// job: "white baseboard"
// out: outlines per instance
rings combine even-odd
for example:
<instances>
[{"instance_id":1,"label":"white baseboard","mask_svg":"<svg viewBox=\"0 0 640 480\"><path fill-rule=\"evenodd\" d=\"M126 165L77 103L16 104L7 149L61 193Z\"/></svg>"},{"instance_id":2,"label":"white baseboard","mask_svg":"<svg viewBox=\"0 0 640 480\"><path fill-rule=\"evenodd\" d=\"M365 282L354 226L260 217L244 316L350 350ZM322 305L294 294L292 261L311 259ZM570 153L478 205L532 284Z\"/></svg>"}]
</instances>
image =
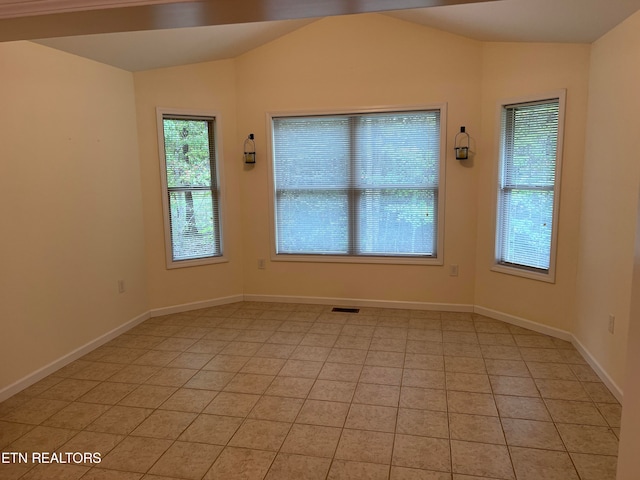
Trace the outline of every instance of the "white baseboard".
<instances>
[{"instance_id":1,"label":"white baseboard","mask_svg":"<svg viewBox=\"0 0 640 480\"><path fill-rule=\"evenodd\" d=\"M63 367L136 326L149 318L149 312L145 312L108 332L87 343L43 367L0 390L0 402L5 400Z\"/></svg>"},{"instance_id":2,"label":"white baseboard","mask_svg":"<svg viewBox=\"0 0 640 480\"><path fill-rule=\"evenodd\" d=\"M623 395L623 391L609 375L586 347L572 333L522 318L479 306L475 306L474 311L479 314L548 335L571 342L580 353L602 381L608 388L620 403L622 403Z\"/></svg>"},{"instance_id":3,"label":"white baseboard","mask_svg":"<svg viewBox=\"0 0 640 480\"><path fill-rule=\"evenodd\" d=\"M564 330L542 324L520 317L483 307L479 306L474 306L474 313L475 313L506 322L507 323L548 335L570 342L574 339L571 333Z\"/></svg>"},{"instance_id":4,"label":"white baseboard","mask_svg":"<svg viewBox=\"0 0 640 480\"><path fill-rule=\"evenodd\" d=\"M443 311L466 312L473 312L473 305L461 304L437 303L398 301L347 298L325 297L296 296L264 295L244 294L244 301L312 304L363 307L393 308L400 309L424 310Z\"/></svg>"},{"instance_id":5,"label":"white baseboard","mask_svg":"<svg viewBox=\"0 0 640 480\"><path fill-rule=\"evenodd\" d=\"M194 302L172 306L152 309L148 312L150 317L155 317L194 310L238 302L244 301L245 296L241 294L238 295L235 295L202 301Z\"/></svg>"}]
</instances>

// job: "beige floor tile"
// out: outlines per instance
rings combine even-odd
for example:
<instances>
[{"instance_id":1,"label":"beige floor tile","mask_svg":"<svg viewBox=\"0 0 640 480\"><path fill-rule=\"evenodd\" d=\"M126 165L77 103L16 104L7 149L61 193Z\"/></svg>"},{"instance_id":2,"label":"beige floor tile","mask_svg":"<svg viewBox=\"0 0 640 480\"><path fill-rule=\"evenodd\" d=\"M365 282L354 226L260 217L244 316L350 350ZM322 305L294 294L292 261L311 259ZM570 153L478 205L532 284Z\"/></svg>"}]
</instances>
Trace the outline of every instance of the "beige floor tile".
<instances>
[{"instance_id":1,"label":"beige floor tile","mask_svg":"<svg viewBox=\"0 0 640 480\"><path fill-rule=\"evenodd\" d=\"M196 353L214 355L219 354L228 343L227 341L212 340L204 338L206 339L199 340L186 350L189 353Z\"/></svg>"},{"instance_id":2,"label":"beige floor tile","mask_svg":"<svg viewBox=\"0 0 640 480\"><path fill-rule=\"evenodd\" d=\"M404 367L411 369L422 369L444 371L444 357L441 355L436 355L413 353L406 353L405 356Z\"/></svg>"},{"instance_id":3,"label":"beige floor tile","mask_svg":"<svg viewBox=\"0 0 640 480\"><path fill-rule=\"evenodd\" d=\"M340 336L360 337L365 338L369 338L373 337L373 333L375 329L375 325L366 325L346 324L341 331Z\"/></svg>"},{"instance_id":4,"label":"beige floor tile","mask_svg":"<svg viewBox=\"0 0 640 480\"><path fill-rule=\"evenodd\" d=\"M249 415L249 418L287 422L293 422L298 414L304 402L302 399L288 397L268 396L265 395L260 398Z\"/></svg>"},{"instance_id":5,"label":"beige floor tile","mask_svg":"<svg viewBox=\"0 0 640 480\"><path fill-rule=\"evenodd\" d=\"M99 384L101 382L89 380L65 379L45 391L38 396L42 398L63 401L73 401L77 399Z\"/></svg>"},{"instance_id":6,"label":"beige floor tile","mask_svg":"<svg viewBox=\"0 0 640 480\"><path fill-rule=\"evenodd\" d=\"M141 385L119 402L119 405L126 406L148 408L157 408L169 398L178 389L175 387L170 387L150 385Z\"/></svg>"},{"instance_id":7,"label":"beige floor tile","mask_svg":"<svg viewBox=\"0 0 640 480\"><path fill-rule=\"evenodd\" d=\"M305 335L304 333L296 332L283 332L279 331L274 333L267 341L267 343L281 344L286 345L297 345L301 342Z\"/></svg>"},{"instance_id":8,"label":"beige floor tile","mask_svg":"<svg viewBox=\"0 0 640 480\"><path fill-rule=\"evenodd\" d=\"M406 353L412 353L434 355L443 355L444 353L445 345L454 345L452 344L444 344L440 342L434 342L414 340L408 340L406 347ZM472 347L477 347L474 345L470 345ZM469 345L465 345L465 347L469 346ZM462 344L456 344L459 345L464 345Z\"/></svg>"},{"instance_id":9,"label":"beige floor tile","mask_svg":"<svg viewBox=\"0 0 640 480\"><path fill-rule=\"evenodd\" d=\"M531 420L546 421L552 421L544 402L541 398L495 395L494 397L500 416L504 418L515 418Z\"/></svg>"},{"instance_id":10,"label":"beige floor tile","mask_svg":"<svg viewBox=\"0 0 640 480\"><path fill-rule=\"evenodd\" d=\"M560 363L565 363L565 359L560 350L553 348L520 347L520 352L523 359L528 362L537 362Z\"/></svg>"},{"instance_id":11,"label":"beige floor tile","mask_svg":"<svg viewBox=\"0 0 640 480\"><path fill-rule=\"evenodd\" d=\"M52 452L65 443L79 432L77 430L49 427L37 426L14 441L6 447L6 451L21 452Z\"/></svg>"},{"instance_id":12,"label":"beige floor tile","mask_svg":"<svg viewBox=\"0 0 640 480\"><path fill-rule=\"evenodd\" d=\"M390 433L343 429L335 456L336 459L370 463L384 464L389 465L391 461L394 439L394 435Z\"/></svg>"},{"instance_id":13,"label":"beige floor tile","mask_svg":"<svg viewBox=\"0 0 640 480\"><path fill-rule=\"evenodd\" d=\"M377 366L390 367L402 368L404 363L404 353L400 352L376 351L370 350L367 355L365 361L365 365Z\"/></svg>"},{"instance_id":14,"label":"beige floor tile","mask_svg":"<svg viewBox=\"0 0 640 480\"><path fill-rule=\"evenodd\" d=\"M550 348L554 348L556 347L551 337L544 335L528 335L514 334L513 336L516 342L519 347Z\"/></svg>"},{"instance_id":15,"label":"beige floor tile","mask_svg":"<svg viewBox=\"0 0 640 480\"><path fill-rule=\"evenodd\" d=\"M606 427L583 425L557 424L558 430L566 446L567 451L577 453L581 453L607 455L617 455L618 447L618 442L617 438L610 429Z\"/></svg>"},{"instance_id":16,"label":"beige floor tile","mask_svg":"<svg viewBox=\"0 0 640 480\"><path fill-rule=\"evenodd\" d=\"M386 385L364 384L361 383L357 385L353 399L353 403L357 403L397 407L399 401L400 387Z\"/></svg>"},{"instance_id":17,"label":"beige floor tile","mask_svg":"<svg viewBox=\"0 0 640 480\"><path fill-rule=\"evenodd\" d=\"M98 385L77 400L77 401L88 403L93 403L111 405L115 405L130 393L138 386L134 384L125 383L103 382Z\"/></svg>"},{"instance_id":18,"label":"beige floor tile","mask_svg":"<svg viewBox=\"0 0 640 480\"><path fill-rule=\"evenodd\" d=\"M215 445L210 445L197 443L175 442L152 467L149 473L152 474L191 480L200 480L209 469L221 451L223 447Z\"/></svg>"},{"instance_id":19,"label":"beige floor tile","mask_svg":"<svg viewBox=\"0 0 640 480\"><path fill-rule=\"evenodd\" d=\"M537 397L541 396L533 379L522 377L498 376L489 376L493 393L497 395L507 395L518 396Z\"/></svg>"},{"instance_id":20,"label":"beige floor tile","mask_svg":"<svg viewBox=\"0 0 640 480\"><path fill-rule=\"evenodd\" d=\"M180 435L192 422L198 415L194 413L161 410L157 410L144 420L130 435L166 439L177 439Z\"/></svg>"},{"instance_id":21,"label":"beige floor tile","mask_svg":"<svg viewBox=\"0 0 640 480\"><path fill-rule=\"evenodd\" d=\"M269 375L277 375L285 363L285 359L269 358L253 357L247 361L240 371L242 373Z\"/></svg>"},{"instance_id":22,"label":"beige floor tile","mask_svg":"<svg viewBox=\"0 0 640 480\"><path fill-rule=\"evenodd\" d=\"M277 329L280 323L281 322L275 322L274 328L270 328L269 330L263 330L253 329L257 327L253 323L248 330L245 330L237 336L234 340L240 342L259 343L263 343L270 338ZM261 323L270 322L269 320L262 320ZM268 327L271 325L268 323L264 326Z\"/></svg>"},{"instance_id":23,"label":"beige floor tile","mask_svg":"<svg viewBox=\"0 0 640 480\"><path fill-rule=\"evenodd\" d=\"M586 365L569 365L569 367L579 381L586 382L600 382L600 379L595 372L590 366Z\"/></svg>"},{"instance_id":24,"label":"beige floor tile","mask_svg":"<svg viewBox=\"0 0 640 480\"><path fill-rule=\"evenodd\" d=\"M385 326L377 326L374 330L373 336L374 338L378 337L382 338L399 339L406 340L408 333L406 328L400 328Z\"/></svg>"},{"instance_id":25,"label":"beige floor tile","mask_svg":"<svg viewBox=\"0 0 640 480\"><path fill-rule=\"evenodd\" d=\"M239 418L204 414L200 414L179 437L179 441L214 444L219 445L226 445L241 425L243 420Z\"/></svg>"},{"instance_id":26,"label":"beige floor tile","mask_svg":"<svg viewBox=\"0 0 640 480\"><path fill-rule=\"evenodd\" d=\"M144 365L127 365L121 370L108 378L109 382L140 384L141 384L158 371L161 367Z\"/></svg>"},{"instance_id":27,"label":"beige floor tile","mask_svg":"<svg viewBox=\"0 0 640 480\"><path fill-rule=\"evenodd\" d=\"M449 441L444 439L399 434L395 436L392 462L394 466L406 467L447 472L451 470L451 461L449 445Z\"/></svg>"},{"instance_id":28,"label":"beige floor tile","mask_svg":"<svg viewBox=\"0 0 640 480\"><path fill-rule=\"evenodd\" d=\"M566 452L560 452L545 450L511 447L510 451L513 464L518 480L580 480L569 456Z\"/></svg>"},{"instance_id":29,"label":"beige floor tile","mask_svg":"<svg viewBox=\"0 0 640 480\"><path fill-rule=\"evenodd\" d=\"M21 478L25 480L77 480L89 470L89 467L71 464L40 464L31 470Z\"/></svg>"},{"instance_id":30,"label":"beige floor tile","mask_svg":"<svg viewBox=\"0 0 640 480\"><path fill-rule=\"evenodd\" d=\"M463 373L451 372L446 372L446 386L447 390L481 393L491 393L491 388L488 375L484 374Z\"/></svg>"},{"instance_id":31,"label":"beige floor tile","mask_svg":"<svg viewBox=\"0 0 640 480\"><path fill-rule=\"evenodd\" d=\"M260 348L256 354L256 356L268 358L273 358L288 359L295 349L295 345L282 344L270 343L266 343Z\"/></svg>"},{"instance_id":32,"label":"beige floor tile","mask_svg":"<svg viewBox=\"0 0 640 480\"><path fill-rule=\"evenodd\" d=\"M443 341L443 332L440 330L417 328L410 328L408 331L408 340L442 343Z\"/></svg>"},{"instance_id":33,"label":"beige floor tile","mask_svg":"<svg viewBox=\"0 0 640 480\"><path fill-rule=\"evenodd\" d=\"M506 446L451 440L452 469L454 473L459 474L508 480L515 480L513 469L507 448Z\"/></svg>"},{"instance_id":34,"label":"beige floor tile","mask_svg":"<svg viewBox=\"0 0 640 480\"><path fill-rule=\"evenodd\" d=\"M252 394L261 394L265 392L275 377L270 375L262 375L243 373L239 373L224 387L224 391L228 392Z\"/></svg>"},{"instance_id":35,"label":"beige floor tile","mask_svg":"<svg viewBox=\"0 0 640 480\"><path fill-rule=\"evenodd\" d=\"M249 361L250 357L246 356L218 354L201 368L207 370L236 373L240 371L245 364Z\"/></svg>"},{"instance_id":36,"label":"beige floor tile","mask_svg":"<svg viewBox=\"0 0 640 480\"><path fill-rule=\"evenodd\" d=\"M246 417L260 398L260 395L225 392L220 392L203 411L203 413L227 416L242 417Z\"/></svg>"},{"instance_id":37,"label":"beige floor tile","mask_svg":"<svg viewBox=\"0 0 640 480\"><path fill-rule=\"evenodd\" d=\"M621 427L621 419L622 409L621 405L617 404L607 403L598 403L597 406L601 413L605 418L610 427Z\"/></svg>"},{"instance_id":38,"label":"beige floor tile","mask_svg":"<svg viewBox=\"0 0 640 480\"><path fill-rule=\"evenodd\" d=\"M298 398L306 398L314 383L314 379L308 378L277 376L273 381L265 393L266 395L283 396Z\"/></svg>"},{"instance_id":39,"label":"beige floor tile","mask_svg":"<svg viewBox=\"0 0 640 480\"><path fill-rule=\"evenodd\" d=\"M93 423L86 427L86 430L91 431L116 434L127 435L136 428L139 424L154 411L151 409L121 406L115 406L96 419Z\"/></svg>"},{"instance_id":40,"label":"beige floor tile","mask_svg":"<svg viewBox=\"0 0 640 480\"><path fill-rule=\"evenodd\" d=\"M229 446L275 451L279 450L291 426L291 423L278 422L262 420L247 419L229 442Z\"/></svg>"},{"instance_id":41,"label":"beige floor tile","mask_svg":"<svg viewBox=\"0 0 640 480\"><path fill-rule=\"evenodd\" d=\"M317 380L309 393L309 399L342 402L350 402L353 397L356 386L356 382L347 382L328 380Z\"/></svg>"},{"instance_id":42,"label":"beige floor tile","mask_svg":"<svg viewBox=\"0 0 640 480\"><path fill-rule=\"evenodd\" d=\"M524 361L520 360L513 360L497 359L485 358L485 365L489 375L504 376L530 377L530 373Z\"/></svg>"},{"instance_id":43,"label":"beige floor tile","mask_svg":"<svg viewBox=\"0 0 640 480\"><path fill-rule=\"evenodd\" d=\"M263 344L258 342L242 342L234 340L221 350L221 354L226 355L233 355L252 356L261 348Z\"/></svg>"},{"instance_id":44,"label":"beige floor tile","mask_svg":"<svg viewBox=\"0 0 640 480\"><path fill-rule=\"evenodd\" d=\"M349 408L349 404L340 402L336 402L313 400L308 399L305 402L296 419L296 423L317 425L337 427L343 427Z\"/></svg>"},{"instance_id":45,"label":"beige floor tile","mask_svg":"<svg viewBox=\"0 0 640 480\"><path fill-rule=\"evenodd\" d=\"M419 388L413 387L406 387L402 386L401 391L399 405L400 407L416 409L423 409L439 411L447 411L447 398L445 390Z\"/></svg>"},{"instance_id":46,"label":"beige floor tile","mask_svg":"<svg viewBox=\"0 0 640 480\"><path fill-rule=\"evenodd\" d=\"M150 469L154 463L158 460L171 445L173 441L169 440L137 437L127 437L119 444L104 458L100 464L101 468L143 473Z\"/></svg>"},{"instance_id":47,"label":"beige floor tile","mask_svg":"<svg viewBox=\"0 0 640 480\"><path fill-rule=\"evenodd\" d=\"M510 346L494 345L481 345L480 347L482 355L485 359L508 360L521 360L522 358L519 348Z\"/></svg>"},{"instance_id":48,"label":"beige floor tile","mask_svg":"<svg viewBox=\"0 0 640 480\"><path fill-rule=\"evenodd\" d=\"M396 432L402 434L418 436L426 436L440 438L449 438L449 430L448 417L445 412L400 408L398 412Z\"/></svg>"},{"instance_id":49,"label":"beige floor tile","mask_svg":"<svg viewBox=\"0 0 640 480\"><path fill-rule=\"evenodd\" d=\"M93 452L100 453L101 458L105 458L108 453L125 438L125 436L106 433L81 431L62 446L59 451L66 452Z\"/></svg>"},{"instance_id":50,"label":"beige floor tile","mask_svg":"<svg viewBox=\"0 0 640 480\"><path fill-rule=\"evenodd\" d=\"M306 455L320 457L332 458L335 452L342 431L341 428L311 425L294 424L289 432L280 450L281 452L293 454Z\"/></svg>"},{"instance_id":51,"label":"beige floor tile","mask_svg":"<svg viewBox=\"0 0 640 480\"><path fill-rule=\"evenodd\" d=\"M289 359L280 371L279 376L285 376L307 378L311 378L315 379L318 375L323 366L323 362L319 361L300 360L294 359Z\"/></svg>"},{"instance_id":52,"label":"beige floor tile","mask_svg":"<svg viewBox=\"0 0 640 480\"><path fill-rule=\"evenodd\" d=\"M367 352L366 350L349 348L332 348L326 360L327 362L343 364L351 364L360 365L364 364L366 358Z\"/></svg>"},{"instance_id":53,"label":"beige floor tile","mask_svg":"<svg viewBox=\"0 0 640 480\"><path fill-rule=\"evenodd\" d=\"M364 366L361 373L359 380L362 383L368 383L400 386L402 379L403 369L390 367L368 366Z\"/></svg>"},{"instance_id":54,"label":"beige floor tile","mask_svg":"<svg viewBox=\"0 0 640 480\"><path fill-rule=\"evenodd\" d=\"M94 404L77 402L73 402L46 420L42 424L48 426L80 430L83 429L112 407L106 405Z\"/></svg>"},{"instance_id":55,"label":"beige floor tile","mask_svg":"<svg viewBox=\"0 0 640 480\"><path fill-rule=\"evenodd\" d=\"M69 376L69 378L87 380L103 381L107 379L124 368L124 365L111 363L96 362L77 372Z\"/></svg>"},{"instance_id":56,"label":"beige floor tile","mask_svg":"<svg viewBox=\"0 0 640 480\"><path fill-rule=\"evenodd\" d=\"M444 372L429 370L409 369L405 368L403 371L402 384L403 386L412 387L438 389L445 389L445 376Z\"/></svg>"},{"instance_id":57,"label":"beige floor tile","mask_svg":"<svg viewBox=\"0 0 640 480\"><path fill-rule=\"evenodd\" d=\"M206 390L221 391L231 380L235 374L231 372L209 371L201 370L190 379L184 386L184 388L202 389Z\"/></svg>"},{"instance_id":58,"label":"beige floor tile","mask_svg":"<svg viewBox=\"0 0 640 480\"><path fill-rule=\"evenodd\" d=\"M209 471L204 477L204 480L262 480L266 474L275 457L276 453L264 451L230 447L226 447L219 456Z\"/></svg>"},{"instance_id":59,"label":"beige floor tile","mask_svg":"<svg viewBox=\"0 0 640 480\"><path fill-rule=\"evenodd\" d=\"M392 466L390 473L390 480L451 480L452 478L451 474L449 473L404 467ZM480 480L487 480L485 479L477 479Z\"/></svg>"},{"instance_id":60,"label":"beige floor tile","mask_svg":"<svg viewBox=\"0 0 640 480\"><path fill-rule=\"evenodd\" d=\"M352 364L332 363L328 362L324 364L318 376L318 379L327 380L332 380L352 382L357 382L360 376L363 366L356 364Z\"/></svg>"},{"instance_id":61,"label":"beige floor tile","mask_svg":"<svg viewBox=\"0 0 640 480\"><path fill-rule=\"evenodd\" d=\"M308 346L302 345L298 345L289 358L295 360L300 360L322 362L326 361L331 351L331 347Z\"/></svg>"},{"instance_id":62,"label":"beige floor tile","mask_svg":"<svg viewBox=\"0 0 640 480\"><path fill-rule=\"evenodd\" d=\"M616 399L603 383L599 382L586 382L582 384L584 388L587 392L591 400L598 403L618 403L617 399Z\"/></svg>"},{"instance_id":63,"label":"beige floor tile","mask_svg":"<svg viewBox=\"0 0 640 480\"><path fill-rule=\"evenodd\" d=\"M456 373L477 374L487 375L484 360L480 358L464 357L452 357L444 356L445 370L447 373L452 372Z\"/></svg>"},{"instance_id":64,"label":"beige floor tile","mask_svg":"<svg viewBox=\"0 0 640 480\"><path fill-rule=\"evenodd\" d=\"M531 420L502 418L502 422L504 432L508 445L513 446L564 451L564 445L553 423Z\"/></svg>"},{"instance_id":65,"label":"beige floor tile","mask_svg":"<svg viewBox=\"0 0 640 480\"><path fill-rule=\"evenodd\" d=\"M505 444L505 440L500 420L496 417L451 413L449 415L449 424L451 439L496 444Z\"/></svg>"},{"instance_id":66,"label":"beige floor tile","mask_svg":"<svg viewBox=\"0 0 640 480\"><path fill-rule=\"evenodd\" d=\"M11 410L8 414L3 417L3 420L13 422L37 425L61 410L70 403L66 401L42 399L38 398L34 398Z\"/></svg>"},{"instance_id":67,"label":"beige floor tile","mask_svg":"<svg viewBox=\"0 0 640 480\"><path fill-rule=\"evenodd\" d=\"M284 321L277 329L277 331L286 332L290 332L305 333L308 331L312 324L311 322L293 321Z\"/></svg>"},{"instance_id":68,"label":"beige floor tile","mask_svg":"<svg viewBox=\"0 0 640 480\"><path fill-rule=\"evenodd\" d=\"M575 400L573 401L589 401L590 399L581 382L564 380L542 379L536 379L535 382L539 390L542 397L546 399Z\"/></svg>"},{"instance_id":69,"label":"beige floor tile","mask_svg":"<svg viewBox=\"0 0 640 480\"><path fill-rule=\"evenodd\" d=\"M444 330L443 333L443 341L446 343L454 343L473 344L477 344L479 343L477 335L475 332Z\"/></svg>"},{"instance_id":70,"label":"beige floor tile","mask_svg":"<svg viewBox=\"0 0 640 480\"><path fill-rule=\"evenodd\" d=\"M515 340L511 334L505 333L500 333L480 332L477 334L479 343L483 345L510 346L516 346Z\"/></svg>"},{"instance_id":71,"label":"beige floor tile","mask_svg":"<svg viewBox=\"0 0 640 480\"><path fill-rule=\"evenodd\" d=\"M278 454L264 480L288 480L292 479L307 480L321 480L325 479L331 463L331 459L281 453Z\"/></svg>"},{"instance_id":72,"label":"beige floor tile","mask_svg":"<svg viewBox=\"0 0 640 480\"><path fill-rule=\"evenodd\" d=\"M158 409L199 413L203 411L205 407L209 404L218 393L217 391L180 388L159 407Z\"/></svg>"},{"instance_id":73,"label":"beige floor tile","mask_svg":"<svg viewBox=\"0 0 640 480\"><path fill-rule=\"evenodd\" d=\"M474 344L456 343L445 342L443 345L442 353L447 356L457 356L478 358L482 358L482 352L479 344Z\"/></svg>"},{"instance_id":74,"label":"beige floor tile","mask_svg":"<svg viewBox=\"0 0 640 480\"><path fill-rule=\"evenodd\" d=\"M369 350L382 351L395 352L399 352L403 353L406 351L408 343L405 338L386 338L382 337L374 336L370 343Z\"/></svg>"},{"instance_id":75,"label":"beige floor tile","mask_svg":"<svg viewBox=\"0 0 640 480\"><path fill-rule=\"evenodd\" d=\"M592 455L572 453L570 455L580 476L581 480L616 480L617 456Z\"/></svg>"},{"instance_id":76,"label":"beige floor tile","mask_svg":"<svg viewBox=\"0 0 640 480\"><path fill-rule=\"evenodd\" d=\"M591 402L581 402L566 400L556 400L548 399L544 401L554 421L560 423L568 423L601 426L607 426L607 422L601 414L595 404Z\"/></svg>"},{"instance_id":77,"label":"beige floor tile","mask_svg":"<svg viewBox=\"0 0 640 480\"><path fill-rule=\"evenodd\" d=\"M339 460L334 460L328 475L327 480L388 480L389 476L389 467L384 465L360 462L355 462Z\"/></svg>"},{"instance_id":78,"label":"beige floor tile","mask_svg":"<svg viewBox=\"0 0 640 480\"><path fill-rule=\"evenodd\" d=\"M363 430L367 430L394 433L398 411L397 407L391 407L375 405L352 404L345 423L345 428Z\"/></svg>"},{"instance_id":79,"label":"beige floor tile","mask_svg":"<svg viewBox=\"0 0 640 480\"><path fill-rule=\"evenodd\" d=\"M334 348L347 349L368 350L371 342L370 336L359 336L355 334L351 335L343 330L343 334L339 335L334 345ZM357 327L360 328L370 328L368 327ZM350 326L348 324L345 329Z\"/></svg>"},{"instance_id":80,"label":"beige floor tile","mask_svg":"<svg viewBox=\"0 0 640 480\"><path fill-rule=\"evenodd\" d=\"M164 386L180 387L183 385L198 372L198 370L181 368L161 368L161 369L145 381L146 384Z\"/></svg>"},{"instance_id":81,"label":"beige floor tile","mask_svg":"<svg viewBox=\"0 0 640 480\"><path fill-rule=\"evenodd\" d=\"M312 333L307 333L303 338L300 344L302 346L332 347L333 347L337 339L338 335L332 335Z\"/></svg>"},{"instance_id":82,"label":"beige floor tile","mask_svg":"<svg viewBox=\"0 0 640 480\"><path fill-rule=\"evenodd\" d=\"M493 395L486 393L465 392L455 391L446 391L447 399L448 411L456 413L473 414L477 415L496 416L498 415Z\"/></svg>"},{"instance_id":83,"label":"beige floor tile","mask_svg":"<svg viewBox=\"0 0 640 480\"><path fill-rule=\"evenodd\" d=\"M5 449L3 448L16 440L34 428L34 425L27 425L23 424L0 421L0 449Z\"/></svg>"},{"instance_id":84,"label":"beige floor tile","mask_svg":"<svg viewBox=\"0 0 640 480\"><path fill-rule=\"evenodd\" d=\"M139 480L143 477L141 473L125 472L113 470L109 470L98 468L93 468L83 476L83 480Z\"/></svg>"},{"instance_id":85,"label":"beige floor tile","mask_svg":"<svg viewBox=\"0 0 640 480\"><path fill-rule=\"evenodd\" d=\"M578 380L567 364L557 363L526 362L533 378L540 379L574 380Z\"/></svg>"}]
</instances>

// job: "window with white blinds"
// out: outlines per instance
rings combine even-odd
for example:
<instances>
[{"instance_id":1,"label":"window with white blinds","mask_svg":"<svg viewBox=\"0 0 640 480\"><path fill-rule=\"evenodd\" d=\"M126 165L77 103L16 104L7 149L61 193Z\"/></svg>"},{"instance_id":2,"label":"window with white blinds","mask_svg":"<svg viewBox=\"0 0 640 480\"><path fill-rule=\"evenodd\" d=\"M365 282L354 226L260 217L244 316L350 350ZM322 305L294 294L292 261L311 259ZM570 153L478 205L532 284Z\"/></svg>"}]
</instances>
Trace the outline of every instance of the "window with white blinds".
<instances>
[{"instance_id":1,"label":"window with white blinds","mask_svg":"<svg viewBox=\"0 0 640 480\"><path fill-rule=\"evenodd\" d=\"M161 123L162 143L161 156L166 235L167 263L169 267L187 266L205 263L210 259L222 256L220 219L220 204L216 162L215 130L216 122L215 117L182 115L163 113L159 119Z\"/></svg>"},{"instance_id":2,"label":"window with white blinds","mask_svg":"<svg viewBox=\"0 0 640 480\"><path fill-rule=\"evenodd\" d=\"M383 257L399 257L433 259L438 257L440 247L438 226L440 213L439 188L441 177L441 109L435 110L332 115L272 117L273 141L273 165L275 225L275 249L278 256L295 255Z\"/></svg>"},{"instance_id":3,"label":"window with white blinds","mask_svg":"<svg viewBox=\"0 0 640 480\"><path fill-rule=\"evenodd\" d=\"M496 241L497 265L524 270L542 276L548 276L552 273L555 254L555 232L557 228L557 209L561 148L561 123L564 98L554 98L515 104L510 104L502 106L500 172L498 194L498 211Z\"/></svg>"}]
</instances>

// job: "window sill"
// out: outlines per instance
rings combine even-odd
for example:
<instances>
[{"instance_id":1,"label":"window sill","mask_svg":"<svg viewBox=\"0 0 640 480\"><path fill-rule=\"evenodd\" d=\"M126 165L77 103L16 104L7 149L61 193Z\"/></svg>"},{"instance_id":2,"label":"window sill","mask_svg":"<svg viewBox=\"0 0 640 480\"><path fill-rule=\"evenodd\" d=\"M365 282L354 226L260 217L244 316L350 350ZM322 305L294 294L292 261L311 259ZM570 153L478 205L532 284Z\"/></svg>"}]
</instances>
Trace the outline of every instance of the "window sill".
<instances>
[{"instance_id":1,"label":"window sill","mask_svg":"<svg viewBox=\"0 0 640 480\"><path fill-rule=\"evenodd\" d=\"M230 262L228 258L224 256L218 256L214 257L210 257L198 259L186 260L177 261L167 260L167 269L175 269L208 265L213 264L226 263Z\"/></svg>"},{"instance_id":2,"label":"window sill","mask_svg":"<svg viewBox=\"0 0 640 480\"><path fill-rule=\"evenodd\" d=\"M410 257L396 256L392 257L372 256L351 256L329 255L307 255L285 254L272 254L271 261L280 262L332 263L367 264L411 265L429 265L440 266L444 264L442 258L420 257Z\"/></svg>"},{"instance_id":3,"label":"window sill","mask_svg":"<svg viewBox=\"0 0 640 480\"><path fill-rule=\"evenodd\" d=\"M555 274L552 269L547 273L541 273L515 267L508 266L496 264L491 269L491 271L510 275L517 276L529 279L554 284L555 282Z\"/></svg>"}]
</instances>

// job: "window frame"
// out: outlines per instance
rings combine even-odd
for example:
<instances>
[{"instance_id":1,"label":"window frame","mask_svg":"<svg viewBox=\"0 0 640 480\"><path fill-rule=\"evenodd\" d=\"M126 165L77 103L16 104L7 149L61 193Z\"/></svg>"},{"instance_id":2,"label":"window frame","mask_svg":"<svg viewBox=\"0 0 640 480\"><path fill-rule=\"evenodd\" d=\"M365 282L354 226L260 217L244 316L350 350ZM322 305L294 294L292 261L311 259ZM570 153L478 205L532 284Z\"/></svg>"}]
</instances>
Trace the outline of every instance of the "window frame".
<instances>
[{"instance_id":1,"label":"window frame","mask_svg":"<svg viewBox=\"0 0 640 480\"><path fill-rule=\"evenodd\" d=\"M268 138L267 147L268 153L269 211L270 246L270 259L274 261L320 263L382 264L431 265L444 265L445 188L446 182L445 176L447 151L446 135L447 125L447 103L437 103L439 104L390 106L370 108L321 109L298 111L275 111L266 113L266 121ZM439 175L437 191L438 195L436 246L436 257L407 256L355 255L296 254L278 254L276 242L276 194L274 172L274 142L273 119L279 117L298 117L342 115L355 115L381 113L408 113L427 110L440 110L440 128Z\"/></svg>"},{"instance_id":2,"label":"window frame","mask_svg":"<svg viewBox=\"0 0 640 480\"><path fill-rule=\"evenodd\" d=\"M557 249L558 240L562 166L564 138L564 129L566 110L566 88L542 94L530 95L498 101L497 110L497 156L494 191L495 195L494 207L494 258L491 271L512 275L549 283L555 283L556 277ZM501 263L500 258L500 239L501 181L504 165L504 133L502 129L504 111L508 107L539 103L558 100L558 127L556 148L555 177L552 191L554 195L552 215L552 227L549 260L549 268L546 272L524 265Z\"/></svg>"},{"instance_id":3,"label":"window frame","mask_svg":"<svg viewBox=\"0 0 640 480\"><path fill-rule=\"evenodd\" d=\"M224 163L221 155L223 151L220 125L222 124L222 116L218 111L156 107L156 115L157 133L163 215L165 254L166 269L174 269L229 262L225 252L225 212ZM180 260L173 260L173 246L172 242L169 197L169 193L165 152L164 129L163 121L165 116L178 116L191 119L214 120L214 130L213 134L215 141L214 147L215 157L215 186L212 181L211 192L217 192L220 254L201 258Z\"/></svg>"}]
</instances>

